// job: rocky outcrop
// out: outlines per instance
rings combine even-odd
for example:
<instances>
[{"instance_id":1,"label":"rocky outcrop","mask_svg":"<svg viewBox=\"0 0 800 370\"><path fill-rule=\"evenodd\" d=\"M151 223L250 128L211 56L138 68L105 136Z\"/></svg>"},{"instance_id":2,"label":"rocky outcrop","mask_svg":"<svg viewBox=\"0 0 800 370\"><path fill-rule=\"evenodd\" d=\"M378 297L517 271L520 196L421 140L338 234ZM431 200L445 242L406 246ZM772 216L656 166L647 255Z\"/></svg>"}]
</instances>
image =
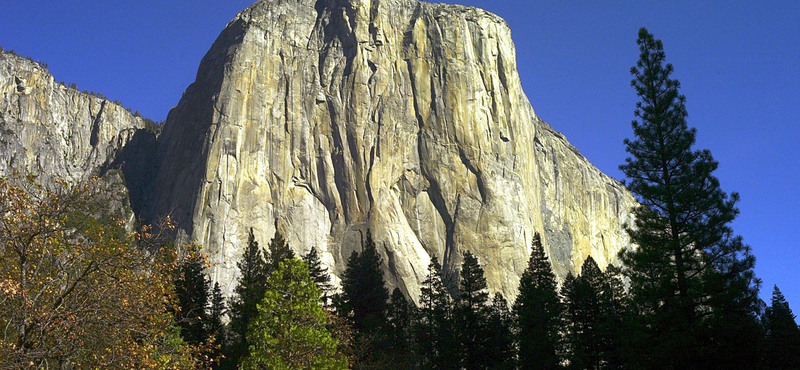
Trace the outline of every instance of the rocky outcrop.
<instances>
[{"instance_id":1,"label":"rocky outcrop","mask_svg":"<svg viewBox=\"0 0 800 370\"><path fill-rule=\"evenodd\" d=\"M132 222L128 189L135 210L147 192L138 173L149 167L146 160L141 160L143 145L149 145L152 153L155 143L155 135L144 130L145 124L142 118L136 117L123 107L98 96L80 92L56 82L54 78L45 68L31 60L10 53L0 52L0 154L0 174L32 172L42 176L45 184L56 178L72 181L84 181L93 176L103 176L106 180L105 188L120 194L116 200ZM130 165L125 163L125 159L131 161Z\"/></svg>"},{"instance_id":2,"label":"rocky outcrop","mask_svg":"<svg viewBox=\"0 0 800 370\"><path fill-rule=\"evenodd\" d=\"M500 17L479 9L406 0L262 0L239 14L224 30L201 63L196 80L170 113L159 141L159 165L151 207L144 210L150 218L171 213L185 234L206 246L213 263L211 274L230 292L237 273L236 267L251 227L263 244L279 229L298 253L315 246L335 274L340 274L351 251L359 249L363 232L369 227L384 258L387 281L416 299L431 256L438 256L448 277L457 274L463 250L476 254L485 268L490 289L514 298L534 232L541 232L558 276L575 271L589 254L604 268L629 242L623 229L635 200L622 185L594 168L566 139L537 117L521 88L510 28ZM104 119L115 112L95 105L99 102L87 98L86 116ZM94 164L110 155L99 153L85 160ZM107 140L115 134L110 130L89 143ZM85 144L81 153L93 152Z\"/></svg>"}]
</instances>

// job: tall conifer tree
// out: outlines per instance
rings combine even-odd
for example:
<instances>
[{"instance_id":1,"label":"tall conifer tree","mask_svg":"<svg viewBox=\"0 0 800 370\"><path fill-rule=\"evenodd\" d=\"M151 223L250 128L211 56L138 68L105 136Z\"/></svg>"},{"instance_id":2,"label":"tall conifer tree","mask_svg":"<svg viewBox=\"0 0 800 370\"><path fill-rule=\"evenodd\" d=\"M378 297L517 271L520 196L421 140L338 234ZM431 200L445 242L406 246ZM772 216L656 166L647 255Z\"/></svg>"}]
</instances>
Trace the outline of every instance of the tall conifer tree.
<instances>
[{"instance_id":1,"label":"tall conifer tree","mask_svg":"<svg viewBox=\"0 0 800 370\"><path fill-rule=\"evenodd\" d=\"M395 288L392 293L387 310L387 337L389 345L388 355L386 361L389 368L394 369L411 369L414 363L413 338L411 328L411 322L413 314L414 305L409 303L399 288Z\"/></svg>"},{"instance_id":2,"label":"tall conifer tree","mask_svg":"<svg viewBox=\"0 0 800 370\"><path fill-rule=\"evenodd\" d=\"M489 311L487 304L489 296L487 285L483 270L477 258L468 251L463 254L463 262L461 268L459 285L460 289L460 297L456 311L456 321L458 328L462 367L468 370L486 368L487 354L490 345L487 341L486 325L488 321Z\"/></svg>"},{"instance_id":3,"label":"tall conifer tree","mask_svg":"<svg viewBox=\"0 0 800 370\"><path fill-rule=\"evenodd\" d=\"M354 251L349 259L342 281L342 303L341 307L346 317L350 319L353 328L359 333L364 334L368 333L373 334L381 330L386 320L386 311L389 295L383 276L382 265L382 259L378 253L370 232L367 231L360 253Z\"/></svg>"},{"instance_id":4,"label":"tall conifer tree","mask_svg":"<svg viewBox=\"0 0 800 370\"><path fill-rule=\"evenodd\" d=\"M567 357L571 369L599 369L603 363L602 350L603 339L601 331L603 319L600 299L603 282L602 273L592 257L588 257L583 263L580 275L574 279L570 279L564 284L567 322L566 339L569 344L570 351Z\"/></svg>"},{"instance_id":5,"label":"tall conifer tree","mask_svg":"<svg viewBox=\"0 0 800 370\"><path fill-rule=\"evenodd\" d=\"M322 295L321 299L323 307L328 307L329 295L335 289L331 283L330 275L326 267L323 266L321 262L316 248L312 247L307 254L302 257L302 260L308 265L310 277L315 283L318 289L321 291Z\"/></svg>"},{"instance_id":6,"label":"tall conifer tree","mask_svg":"<svg viewBox=\"0 0 800 370\"><path fill-rule=\"evenodd\" d=\"M177 321L181 329L181 333L185 341L191 344L198 344L206 342L209 334L207 325L208 319L207 309L209 305L209 290L210 282L203 272L204 268L204 258L198 251L191 251L179 268L179 275L175 282L175 289L180 309L176 316Z\"/></svg>"},{"instance_id":7,"label":"tall conifer tree","mask_svg":"<svg viewBox=\"0 0 800 370\"><path fill-rule=\"evenodd\" d=\"M771 306L767 308L763 320L766 337L766 358L769 369L781 370L800 369L800 330L795 320L796 318L789 306L789 305L781 291L775 286L773 292L771 302Z\"/></svg>"},{"instance_id":8,"label":"tall conifer tree","mask_svg":"<svg viewBox=\"0 0 800 370\"><path fill-rule=\"evenodd\" d=\"M521 278L519 292L513 308L518 326L518 355L520 370L552 370L560 368L561 358L563 351L561 338L563 307L558 291L557 281L548 258L545 253L538 231L532 241L532 250L528 265Z\"/></svg>"},{"instance_id":9,"label":"tall conifer tree","mask_svg":"<svg viewBox=\"0 0 800 370\"><path fill-rule=\"evenodd\" d=\"M227 311L225 305L225 301L220 288L219 284L215 282L212 292L209 308L208 331L214 338L215 347L213 352L214 358L218 365L221 365L221 358L220 356L224 354L224 349L229 345L228 340L227 328L223 319Z\"/></svg>"},{"instance_id":10,"label":"tall conifer tree","mask_svg":"<svg viewBox=\"0 0 800 370\"><path fill-rule=\"evenodd\" d=\"M263 299L266 289L266 282L268 278L268 267L258 243L255 239L252 228L249 234L248 243L241 260L237 264L240 274L230 305L230 325L233 336L231 340L231 346L226 352L226 358L223 362L223 368L236 368L239 360L247 353L248 345L246 338L246 333L250 323L257 313L257 304Z\"/></svg>"},{"instance_id":11,"label":"tall conifer tree","mask_svg":"<svg viewBox=\"0 0 800 370\"><path fill-rule=\"evenodd\" d=\"M414 324L415 340L419 353L417 357L417 368L422 369L440 370L459 369L457 344L452 316L452 301L442 279L441 267L436 256L433 256L428 266L426 279L421 285L420 307Z\"/></svg>"},{"instance_id":12,"label":"tall conifer tree","mask_svg":"<svg viewBox=\"0 0 800 370\"><path fill-rule=\"evenodd\" d=\"M718 165L708 150L694 150L696 130L688 127L684 96L679 94L680 82L670 77L674 67L666 63L662 43L642 27L637 41L640 51L640 59L631 71L634 78L632 84L641 100L637 102L633 127L635 139L625 140L626 150L631 155L620 168L630 180L627 185L642 205L634 209L635 225L627 230L632 240L639 248L624 250L621 256L637 308L643 314L641 327L651 340L642 340L643 366L655 369L709 368L719 363L725 356L747 349L749 338L726 335L721 331L742 329L741 324L753 317L757 303L757 281L753 274L754 258L740 237L734 235L730 225L738 213L736 206L738 194L725 194L713 173Z\"/></svg>"},{"instance_id":13,"label":"tall conifer tree","mask_svg":"<svg viewBox=\"0 0 800 370\"><path fill-rule=\"evenodd\" d=\"M630 336L626 333L627 318L629 317L627 293L617 267L609 265L603 275L601 291L599 297L601 317L600 323L601 349L601 356L604 362L604 368L611 370L623 369L626 361L626 342Z\"/></svg>"},{"instance_id":14,"label":"tall conifer tree","mask_svg":"<svg viewBox=\"0 0 800 370\"><path fill-rule=\"evenodd\" d=\"M253 319L247 333L247 339L250 344L249 353L242 363L242 369L253 369L342 370L347 369L347 360L337 352L337 343L326 329L326 315L319 303L320 293L315 284L310 278L307 267L303 262L294 258L287 258L280 262L268 281L268 288L263 299L259 304L257 314Z\"/></svg>"},{"instance_id":15,"label":"tall conifer tree","mask_svg":"<svg viewBox=\"0 0 800 370\"><path fill-rule=\"evenodd\" d=\"M268 247L269 254L265 258L267 265L268 276L278 268L279 264L285 260L295 258L295 254L286 241L281 233L276 230L276 231Z\"/></svg>"},{"instance_id":16,"label":"tall conifer tree","mask_svg":"<svg viewBox=\"0 0 800 370\"><path fill-rule=\"evenodd\" d=\"M376 248L370 232L368 230L362 245L361 253L354 251L349 258L345 272L342 279L342 293L333 300L337 313L348 321L354 332L356 352L355 357L355 368L368 368L385 357L383 352L386 348L386 313L389 296L388 290L385 286L382 268L382 260Z\"/></svg>"},{"instance_id":17,"label":"tall conifer tree","mask_svg":"<svg viewBox=\"0 0 800 370\"><path fill-rule=\"evenodd\" d=\"M513 320L506 300L501 293L495 294L489 307L489 314L486 333L488 346L488 350L486 353L486 368L494 370L511 370L516 369L514 358L514 338L512 331Z\"/></svg>"}]
</instances>

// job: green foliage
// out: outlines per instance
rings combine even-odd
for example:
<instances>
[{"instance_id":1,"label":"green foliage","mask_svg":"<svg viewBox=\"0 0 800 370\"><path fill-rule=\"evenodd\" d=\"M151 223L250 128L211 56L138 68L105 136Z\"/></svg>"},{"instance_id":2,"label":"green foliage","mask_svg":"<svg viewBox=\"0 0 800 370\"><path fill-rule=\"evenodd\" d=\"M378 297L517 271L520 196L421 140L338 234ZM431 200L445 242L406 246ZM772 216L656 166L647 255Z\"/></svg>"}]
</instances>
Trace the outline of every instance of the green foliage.
<instances>
[{"instance_id":1,"label":"green foliage","mask_svg":"<svg viewBox=\"0 0 800 370\"><path fill-rule=\"evenodd\" d=\"M468 251L463 254L463 261L460 274L460 279L459 283L460 289L460 298L459 305L466 308L473 313L485 309L489 296L487 285L483 269L475 256Z\"/></svg>"},{"instance_id":2,"label":"green foliage","mask_svg":"<svg viewBox=\"0 0 800 370\"><path fill-rule=\"evenodd\" d=\"M242 369L274 369L299 370L303 369L326 370L347 369L347 360L336 353L337 343L325 329L326 319L325 313L319 303L320 293L311 279L306 265L297 259L289 258L280 262L277 270L273 272L268 281L269 288L258 307L258 314L250 324L247 335L247 340L250 345L249 354L242 362Z\"/></svg>"},{"instance_id":3,"label":"green foliage","mask_svg":"<svg viewBox=\"0 0 800 370\"><path fill-rule=\"evenodd\" d=\"M413 350L414 352L413 334L411 330L412 319L414 312L414 306L406 301L405 297L399 288L395 288L392 293L389 304L387 308L387 332L388 346L386 362L387 368L396 369L408 369L412 367L415 360Z\"/></svg>"},{"instance_id":4,"label":"green foliage","mask_svg":"<svg viewBox=\"0 0 800 370\"><path fill-rule=\"evenodd\" d=\"M369 231L368 230L363 244L361 253L353 252L348 260L347 266L342 281L342 293L337 306L337 312L350 321L351 326L358 334L374 334L382 330L383 324L386 320L386 310L389 293L385 286L382 269L382 259L378 253Z\"/></svg>"},{"instance_id":5,"label":"green foliage","mask_svg":"<svg viewBox=\"0 0 800 370\"><path fill-rule=\"evenodd\" d=\"M718 165L708 150L692 150L697 130L688 128L686 121L685 97L679 94L680 83L670 77L674 67L666 63L662 44L642 27L637 41L641 57L631 72L634 77L632 84L641 100L636 106L633 128L636 140L625 140L626 149L631 155L620 168L630 180L628 187L642 204L634 210L635 226L628 229L631 241L640 248L625 250L621 255L637 310L641 312L642 350L650 355L641 358L641 366L653 368L699 368L730 360L729 355L751 349L748 336L727 335L723 331L736 331L752 325L757 307L757 280L753 275L754 258L740 237L734 235L730 225L738 213L736 193L729 195L721 190L718 179L712 175Z\"/></svg>"},{"instance_id":6,"label":"green foliage","mask_svg":"<svg viewBox=\"0 0 800 370\"><path fill-rule=\"evenodd\" d=\"M488 346L486 353L486 361L487 369L500 370L509 370L516 369L514 358L514 336L512 332L513 324L513 319L506 300L503 295L498 293L494 296L491 304L489 308L489 314L486 333Z\"/></svg>"},{"instance_id":7,"label":"green foliage","mask_svg":"<svg viewBox=\"0 0 800 370\"><path fill-rule=\"evenodd\" d=\"M208 334L214 338L215 349L214 350L214 358L219 361L222 354L223 356L222 348L228 344L228 338L227 327L223 321L226 314L225 300L218 283L215 282L212 292L208 316Z\"/></svg>"},{"instance_id":8,"label":"green foliage","mask_svg":"<svg viewBox=\"0 0 800 370\"><path fill-rule=\"evenodd\" d=\"M181 263L175 282L175 289L178 300L179 309L176 313L176 321L181 329L181 333L185 341L192 344L204 343L208 340L209 332L207 325L209 318L208 314L210 282L203 272L205 263L203 256L194 247Z\"/></svg>"},{"instance_id":9,"label":"green foliage","mask_svg":"<svg viewBox=\"0 0 800 370\"><path fill-rule=\"evenodd\" d=\"M460 299L456 307L455 320L458 331L460 357L463 369L479 369L486 368L487 354L489 348L492 344L487 341L486 329L489 313L487 305L489 295L486 281L483 270L475 256L469 252L464 252L460 275Z\"/></svg>"},{"instance_id":10,"label":"green foliage","mask_svg":"<svg viewBox=\"0 0 800 370\"><path fill-rule=\"evenodd\" d=\"M520 289L513 308L518 328L519 366L521 370L546 369L559 369L562 361L561 357L563 353L560 333L564 325L562 318L564 309L558 291L557 282L548 258L545 253L539 233L535 233L532 242L532 252L528 262L528 266L520 279Z\"/></svg>"},{"instance_id":11,"label":"green foliage","mask_svg":"<svg viewBox=\"0 0 800 370\"><path fill-rule=\"evenodd\" d=\"M230 304L230 327L232 335L230 348L226 350L226 358L223 362L223 368L234 368L238 362L247 352L248 344L246 340L246 334L248 326L257 313L257 305L263 298L267 287L266 282L269 276L267 264L251 229L249 236L248 243L241 261L237 263L240 273L239 280Z\"/></svg>"},{"instance_id":12,"label":"green foliage","mask_svg":"<svg viewBox=\"0 0 800 370\"><path fill-rule=\"evenodd\" d=\"M442 280L441 266L434 255L428 267L427 279L422 284L420 302L421 306L417 314L413 327L418 354L417 359L418 368L435 370L446 369L459 369L459 360L457 348L457 340L453 324L451 299Z\"/></svg>"},{"instance_id":13,"label":"green foliage","mask_svg":"<svg viewBox=\"0 0 800 370\"><path fill-rule=\"evenodd\" d=\"M626 361L626 347L629 334L626 330L630 314L629 307L629 299L617 267L609 266L602 276L599 298L601 318L600 322L599 333L602 340L600 348L605 369L623 369Z\"/></svg>"},{"instance_id":14,"label":"green foliage","mask_svg":"<svg viewBox=\"0 0 800 370\"><path fill-rule=\"evenodd\" d=\"M277 270L281 262L290 259L295 258L295 254L283 237L277 230L274 236L273 236L268 247L269 254L266 257L268 275Z\"/></svg>"},{"instance_id":15,"label":"green foliage","mask_svg":"<svg viewBox=\"0 0 800 370\"><path fill-rule=\"evenodd\" d=\"M797 325L795 316L781 291L775 286L773 292L771 302L771 306L766 309L763 319L763 323L766 336L766 361L769 369L778 369L782 370L795 369L800 369L800 330Z\"/></svg>"},{"instance_id":16,"label":"green foliage","mask_svg":"<svg viewBox=\"0 0 800 370\"><path fill-rule=\"evenodd\" d=\"M359 369L376 368L387 356L385 351L388 347L386 341L386 313L389 294L384 281L382 269L382 259L378 253L370 232L368 230L362 245L362 253L354 251L348 260L347 266L342 278L342 293L335 297L334 304L337 314L347 320L354 333L353 349L354 353L354 367Z\"/></svg>"},{"instance_id":17,"label":"green foliage","mask_svg":"<svg viewBox=\"0 0 800 370\"><path fill-rule=\"evenodd\" d=\"M615 269L611 266L604 274L591 256L584 261L581 273L577 278L570 275L565 280L563 288L565 311L565 338L566 358L570 369L622 369L624 364L624 340L627 335L623 321L627 312L627 298L621 281Z\"/></svg>"},{"instance_id":18,"label":"green foliage","mask_svg":"<svg viewBox=\"0 0 800 370\"><path fill-rule=\"evenodd\" d=\"M324 308L328 306L329 296L334 290L328 270L322 265L316 249L312 247L307 254L302 257L302 260L308 265L310 276L322 294L321 300Z\"/></svg>"},{"instance_id":19,"label":"green foliage","mask_svg":"<svg viewBox=\"0 0 800 370\"><path fill-rule=\"evenodd\" d=\"M590 256L585 261L582 267L581 275L576 278L568 277L565 281L563 290L566 304L567 332L566 338L569 350L567 358L571 369L598 369L601 363L601 348L602 338L600 330L602 318L600 298L601 288L601 273L599 268Z\"/></svg>"}]
</instances>

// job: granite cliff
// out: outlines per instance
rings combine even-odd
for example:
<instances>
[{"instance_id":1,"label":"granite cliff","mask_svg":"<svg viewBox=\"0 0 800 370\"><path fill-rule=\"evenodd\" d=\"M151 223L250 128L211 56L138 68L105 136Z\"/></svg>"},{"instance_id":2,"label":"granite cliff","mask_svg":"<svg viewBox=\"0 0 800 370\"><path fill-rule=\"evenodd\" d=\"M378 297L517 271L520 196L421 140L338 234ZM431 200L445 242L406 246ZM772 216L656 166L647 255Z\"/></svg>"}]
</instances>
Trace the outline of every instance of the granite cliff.
<instances>
[{"instance_id":1,"label":"granite cliff","mask_svg":"<svg viewBox=\"0 0 800 370\"><path fill-rule=\"evenodd\" d=\"M601 173L558 133L536 116L520 85L510 28L501 18L480 9L407 0L266 0L255 3L231 21L202 61L197 78L168 118L159 143L160 164L153 201L153 215L172 214L186 234L206 246L213 262L212 275L229 290L250 227L264 243L279 229L298 253L315 246L335 273L341 273L349 253L359 248L363 232L369 227L384 257L387 281L416 299L431 256L438 256L447 275L457 274L463 250L476 254L485 268L490 289L515 297L519 274L525 269L533 232L542 233L558 276L576 270L589 254L603 266L615 260L617 252L629 244L623 228L635 199L619 183Z\"/></svg>"},{"instance_id":2,"label":"granite cliff","mask_svg":"<svg viewBox=\"0 0 800 370\"><path fill-rule=\"evenodd\" d=\"M22 165L51 173L67 173L72 180L121 168L135 214L149 220L169 214L177 221L181 236L204 244L212 262L209 273L230 293L236 278L236 264L244 248L250 227L263 245L279 230L299 254L315 246L335 275L341 273L352 250L358 250L365 231L370 229L384 259L386 281L416 299L430 258L437 255L448 278L457 274L463 250L476 254L484 267L490 289L514 298L534 232L541 232L556 272L562 278L590 255L603 267L614 262L618 251L630 244L623 228L636 201L621 185L592 166L566 139L537 117L520 85L510 28L500 17L479 9L406 0L263 0L252 5L231 21L203 59L195 80L169 115L159 138L143 129L142 121L113 103L54 84L52 76L32 64L9 63L0 56L0 120L3 143L0 171Z\"/></svg>"},{"instance_id":3,"label":"granite cliff","mask_svg":"<svg viewBox=\"0 0 800 370\"><path fill-rule=\"evenodd\" d=\"M141 212L138 206L145 195L145 173L151 168L154 157L149 154L155 146L155 134L147 130L145 121L118 104L99 95L81 92L57 82L47 70L33 60L6 52L0 52L0 154L0 174L32 172L40 175L46 184L57 178L69 181L84 181L95 176L102 177L104 187L114 193L113 200L116 211L120 211L127 219L129 226L134 224L134 211Z\"/></svg>"}]
</instances>

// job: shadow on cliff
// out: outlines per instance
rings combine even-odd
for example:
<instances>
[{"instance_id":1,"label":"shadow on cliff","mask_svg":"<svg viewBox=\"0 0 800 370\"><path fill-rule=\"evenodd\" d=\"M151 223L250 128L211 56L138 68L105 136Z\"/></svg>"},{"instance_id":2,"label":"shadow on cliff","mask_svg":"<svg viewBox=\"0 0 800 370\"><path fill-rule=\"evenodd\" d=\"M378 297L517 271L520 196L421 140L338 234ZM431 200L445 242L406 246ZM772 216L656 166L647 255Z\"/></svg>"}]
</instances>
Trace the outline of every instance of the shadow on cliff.
<instances>
[{"instance_id":1,"label":"shadow on cliff","mask_svg":"<svg viewBox=\"0 0 800 370\"><path fill-rule=\"evenodd\" d=\"M156 153L157 139L155 133L142 129L138 129L130 140L117 155L114 161L102 167L100 171L100 177L104 176L110 170L117 169L122 171L129 194L131 207L137 219L149 222L145 217L152 198L153 185L152 180L157 173L157 158Z\"/></svg>"}]
</instances>

